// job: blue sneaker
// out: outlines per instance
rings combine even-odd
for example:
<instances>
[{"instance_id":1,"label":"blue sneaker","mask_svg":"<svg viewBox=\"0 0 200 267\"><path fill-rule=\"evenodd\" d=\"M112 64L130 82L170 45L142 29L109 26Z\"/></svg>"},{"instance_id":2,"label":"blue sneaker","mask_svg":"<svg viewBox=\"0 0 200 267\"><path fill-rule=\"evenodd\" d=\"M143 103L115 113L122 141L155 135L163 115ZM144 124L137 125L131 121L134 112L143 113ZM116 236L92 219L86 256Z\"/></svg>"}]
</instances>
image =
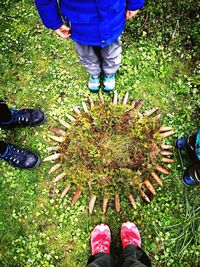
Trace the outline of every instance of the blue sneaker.
<instances>
[{"instance_id":1,"label":"blue sneaker","mask_svg":"<svg viewBox=\"0 0 200 267\"><path fill-rule=\"evenodd\" d=\"M88 81L88 87L91 92L95 93L99 91L100 87L100 76L96 77L93 77L91 74Z\"/></svg>"},{"instance_id":2,"label":"blue sneaker","mask_svg":"<svg viewBox=\"0 0 200 267\"><path fill-rule=\"evenodd\" d=\"M114 90L115 86L115 75L113 75L110 77L104 76L103 84L104 86L104 92L108 93Z\"/></svg>"},{"instance_id":3,"label":"blue sneaker","mask_svg":"<svg viewBox=\"0 0 200 267\"><path fill-rule=\"evenodd\" d=\"M7 122L1 122L0 120L0 127L10 128L14 127L23 126L35 126L39 125L43 123L45 119L45 116L43 112L39 109L23 109L19 110L11 109L11 120Z\"/></svg>"},{"instance_id":4,"label":"blue sneaker","mask_svg":"<svg viewBox=\"0 0 200 267\"><path fill-rule=\"evenodd\" d=\"M186 138L184 137L180 137L182 138L177 139L175 144L176 148L181 149L183 149L185 147L186 143Z\"/></svg>"},{"instance_id":5,"label":"blue sneaker","mask_svg":"<svg viewBox=\"0 0 200 267\"><path fill-rule=\"evenodd\" d=\"M18 168L23 169L32 169L38 166L40 162L40 160L39 156L34 153L21 149L18 148L8 143L4 142L5 144L6 146L7 144L6 151L2 154L0 154L0 159L2 159L9 163L11 165Z\"/></svg>"},{"instance_id":6,"label":"blue sneaker","mask_svg":"<svg viewBox=\"0 0 200 267\"><path fill-rule=\"evenodd\" d=\"M190 186L199 184L199 180L196 179L198 179L197 177L193 178L191 175L189 170L188 169L186 170L185 171L183 175L183 181L186 185Z\"/></svg>"}]
</instances>

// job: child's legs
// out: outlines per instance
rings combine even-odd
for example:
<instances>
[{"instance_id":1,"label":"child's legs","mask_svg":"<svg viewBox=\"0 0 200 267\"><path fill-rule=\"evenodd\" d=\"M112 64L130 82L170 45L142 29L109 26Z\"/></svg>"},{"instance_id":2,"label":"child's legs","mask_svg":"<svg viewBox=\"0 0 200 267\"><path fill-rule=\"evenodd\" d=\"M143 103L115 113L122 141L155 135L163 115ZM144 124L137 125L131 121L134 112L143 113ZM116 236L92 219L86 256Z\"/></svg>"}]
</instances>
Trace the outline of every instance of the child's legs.
<instances>
[{"instance_id":1,"label":"child's legs","mask_svg":"<svg viewBox=\"0 0 200 267\"><path fill-rule=\"evenodd\" d=\"M102 65L102 69L105 75L107 76L111 76L116 73L121 64L121 55L122 51L121 44L121 37L119 37L111 44L101 49Z\"/></svg>"},{"instance_id":2,"label":"child's legs","mask_svg":"<svg viewBox=\"0 0 200 267\"><path fill-rule=\"evenodd\" d=\"M12 117L11 114L10 110L6 104L7 103L4 103L1 99L0 101L0 121L2 122L6 122L10 121Z\"/></svg>"},{"instance_id":3,"label":"child's legs","mask_svg":"<svg viewBox=\"0 0 200 267\"><path fill-rule=\"evenodd\" d=\"M95 255L90 257L88 263L87 267L113 267L115 266L112 259L111 255L109 255L105 253L99 253Z\"/></svg>"},{"instance_id":4,"label":"child's legs","mask_svg":"<svg viewBox=\"0 0 200 267\"><path fill-rule=\"evenodd\" d=\"M80 60L85 67L88 73L89 73L93 76L99 76L101 72L101 66L100 51L100 47L90 46L91 45L86 45L75 43L77 52L80 58Z\"/></svg>"}]
</instances>

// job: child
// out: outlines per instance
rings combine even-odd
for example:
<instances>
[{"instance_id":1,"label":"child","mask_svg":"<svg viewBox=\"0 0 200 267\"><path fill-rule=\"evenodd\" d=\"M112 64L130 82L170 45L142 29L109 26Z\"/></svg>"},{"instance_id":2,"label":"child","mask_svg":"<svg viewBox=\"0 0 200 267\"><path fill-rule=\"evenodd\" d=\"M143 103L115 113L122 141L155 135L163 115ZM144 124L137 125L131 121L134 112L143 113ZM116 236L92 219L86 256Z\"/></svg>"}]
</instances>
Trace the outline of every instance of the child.
<instances>
[{"instance_id":1,"label":"child","mask_svg":"<svg viewBox=\"0 0 200 267\"><path fill-rule=\"evenodd\" d=\"M180 149L186 148L186 149L191 161L191 165L186 169L183 175L183 182L187 185L196 185L200 183L200 128L197 133L192 135L187 138L184 137L180 138L176 141L176 147Z\"/></svg>"},{"instance_id":2,"label":"child","mask_svg":"<svg viewBox=\"0 0 200 267\"><path fill-rule=\"evenodd\" d=\"M59 1L55 0L34 0L41 18L45 26L54 30L60 37L67 38L70 36L75 42L76 48L81 61L90 75L88 85L90 91L94 92L98 92L100 88L100 76L102 71L104 75L103 82L105 92L109 92L113 90L115 86L115 75L121 63L121 42L120 37L125 25L125 20L134 17L137 13L139 8L143 7L144 3L144 0L72 0L63 0Z\"/></svg>"},{"instance_id":3,"label":"child","mask_svg":"<svg viewBox=\"0 0 200 267\"><path fill-rule=\"evenodd\" d=\"M45 116L43 112L39 109L22 109L18 110L14 109L10 109L4 101L0 100L0 127L6 129L11 129L16 127L27 126L36 126L41 124L45 121ZM18 168L23 169L32 169L38 166L40 162L40 159L38 155L32 152L19 148L18 148L13 145L2 140L0 140L0 159L4 160L11 165Z\"/></svg>"}]
</instances>

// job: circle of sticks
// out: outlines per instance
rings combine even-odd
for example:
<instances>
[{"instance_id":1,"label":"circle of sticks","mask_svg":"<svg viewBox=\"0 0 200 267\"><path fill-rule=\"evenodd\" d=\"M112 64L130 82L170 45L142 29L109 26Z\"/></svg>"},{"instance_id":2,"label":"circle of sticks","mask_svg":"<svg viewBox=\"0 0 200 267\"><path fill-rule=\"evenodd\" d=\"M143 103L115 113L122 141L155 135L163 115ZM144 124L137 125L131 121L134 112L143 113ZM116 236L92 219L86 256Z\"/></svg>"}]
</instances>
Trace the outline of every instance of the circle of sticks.
<instances>
[{"instance_id":1,"label":"circle of sticks","mask_svg":"<svg viewBox=\"0 0 200 267\"><path fill-rule=\"evenodd\" d=\"M172 150L173 146L166 144L161 144L159 153L163 156L161 159L162 164L157 164L154 171L152 171L149 178L145 178L138 188L138 193L146 202L150 202L151 198L148 195L155 196L156 192L154 185L155 183L158 186L163 186L163 179L160 178L159 174L170 175L170 170L163 166L165 164L170 164L175 161L169 157L173 155ZM62 119L58 119L60 123L65 129L70 130L73 123L75 123L78 117L81 116L81 110L77 107L73 107L74 116L67 114L66 116L70 123ZM54 162L65 156L59 152L60 145L56 146L52 146L47 148L48 152L53 152L53 154L45 158L43 162ZM59 128L53 128L53 130L56 135L48 135L50 139L60 144L65 142L65 137L66 131ZM166 126L161 126L158 130L159 135L164 139L165 139L175 134L175 131L173 131L172 127ZM61 172L53 179L50 190L51 194L55 194L55 189L58 182L66 177L66 172ZM88 107L84 101L82 104L83 112L88 114L88 111L94 107L94 102L91 96L89 94L88 99ZM72 198L71 205L74 205L82 194L82 189L76 184L76 190ZM89 203L89 213L92 214L95 204L97 197L96 195L91 193ZM136 110L140 109L144 101L142 100L136 103L136 100L132 100L130 104L130 108L128 111L135 109ZM102 207L103 213L106 213L110 199L107 195L103 196ZM57 172L61 169L62 165L61 163L56 163L49 169L48 173L53 174ZM121 210L120 205L120 195L116 193L114 198L115 208L118 213ZM136 202L134 197L132 193L128 191L127 198L134 209L136 209ZM64 198L70 190L72 186L72 183L68 183L65 187L61 193L60 197ZM143 114L148 117L152 115L158 111L157 107L145 111ZM118 93L115 91L113 96L112 105L117 105L118 101ZM99 104L104 106L105 100L103 94L99 92ZM129 94L127 91L122 101L122 105L127 105ZM156 122L161 119L161 114L159 114L153 117Z\"/></svg>"}]
</instances>

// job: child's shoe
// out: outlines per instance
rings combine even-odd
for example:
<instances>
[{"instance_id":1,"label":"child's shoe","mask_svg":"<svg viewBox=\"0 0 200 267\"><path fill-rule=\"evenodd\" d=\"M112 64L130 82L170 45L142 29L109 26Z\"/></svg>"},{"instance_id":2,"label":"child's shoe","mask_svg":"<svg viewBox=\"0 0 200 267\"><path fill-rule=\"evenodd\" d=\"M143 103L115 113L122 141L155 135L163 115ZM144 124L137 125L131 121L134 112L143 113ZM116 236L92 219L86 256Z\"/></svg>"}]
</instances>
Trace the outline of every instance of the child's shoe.
<instances>
[{"instance_id":1,"label":"child's shoe","mask_svg":"<svg viewBox=\"0 0 200 267\"><path fill-rule=\"evenodd\" d=\"M43 123L45 119L45 116L43 112L39 109L23 109L19 110L11 109L11 120L7 122L1 122L0 120L0 127L10 128L14 127L23 126L35 126L39 125Z\"/></svg>"},{"instance_id":2,"label":"child's shoe","mask_svg":"<svg viewBox=\"0 0 200 267\"><path fill-rule=\"evenodd\" d=\"M9 163L11 165L18 168L23 169L32 169L38 166L40 162L40 160L39 156L34 153L21 149L18 148L10 144L6 143L4 144L7 145L6 150L3 154L0 154L0 159L2 159Z\"/></svg>"},{"instance_id":3,"label":"child's shoe","mask_svg":"<svg viewBox=\"0 0 200 267\"><path fill-rule=\"evenodd\" d=\"M185 171L183 175L183 181L186 185L190 186L199 184L200 182L200 162L198 162L192 165L187 169Z\"/></svg>"},{"instance_id":4,"label":"child's shoe","mask_svg":"<svg viewBox=\"0 0 200 267\"><path fill-rule=\"evenodd\" d=\"M99 91L100 87L100 76L95 76L94 78L91 74L88 81L88 87L91 92L95 93Z\"/></svg>"},{"instance_id":5,"label":"child's shoe","mask_svg":"<svg viewBox=\"0 0 200 267\"><path fill-rule=\"evenodd\" d=\"M181 149L183 149L185 147L186 143L186 138L184 137L180 137L182 138L177 139L175 144L176 148Z\"/></svg>"},{"instance_id":6,"label":"child's shoe","mask_svg":"<svg viewBox=\"0 0 200 267\"><path fill-rule=\"evenodd\" d=\"M91 243L92 255L94 255L101 252L108 254L110 254L110 249L111 235L110 230L108 226L109 225L103 224L98 224L93 230L91 234Z\"/></svg>"},{"instance_id":7,"label":"child's shoe","mask_svg":"<svg viewBox=\"0 0 200 267\"><path fill-rule=\"evenodd\" d=\"M104 92L108 93L114 90L115 86L115 75L113 75L110 77L104 76L103 84L104 86Z\"/></svg>"},{"instance_id":8,"label":"child's shoe","mask_svg":"<svg viewBox=\"0 0 200 267\"><path fill-rule=\"evenodd\" d=\"M121 238L123 249L128 245L132 244L133 245L140 247L141 247L141 238L138 229L134 223L128 221L128 222L122 224L121 231Z\"/></svg>"}]
</instances>

